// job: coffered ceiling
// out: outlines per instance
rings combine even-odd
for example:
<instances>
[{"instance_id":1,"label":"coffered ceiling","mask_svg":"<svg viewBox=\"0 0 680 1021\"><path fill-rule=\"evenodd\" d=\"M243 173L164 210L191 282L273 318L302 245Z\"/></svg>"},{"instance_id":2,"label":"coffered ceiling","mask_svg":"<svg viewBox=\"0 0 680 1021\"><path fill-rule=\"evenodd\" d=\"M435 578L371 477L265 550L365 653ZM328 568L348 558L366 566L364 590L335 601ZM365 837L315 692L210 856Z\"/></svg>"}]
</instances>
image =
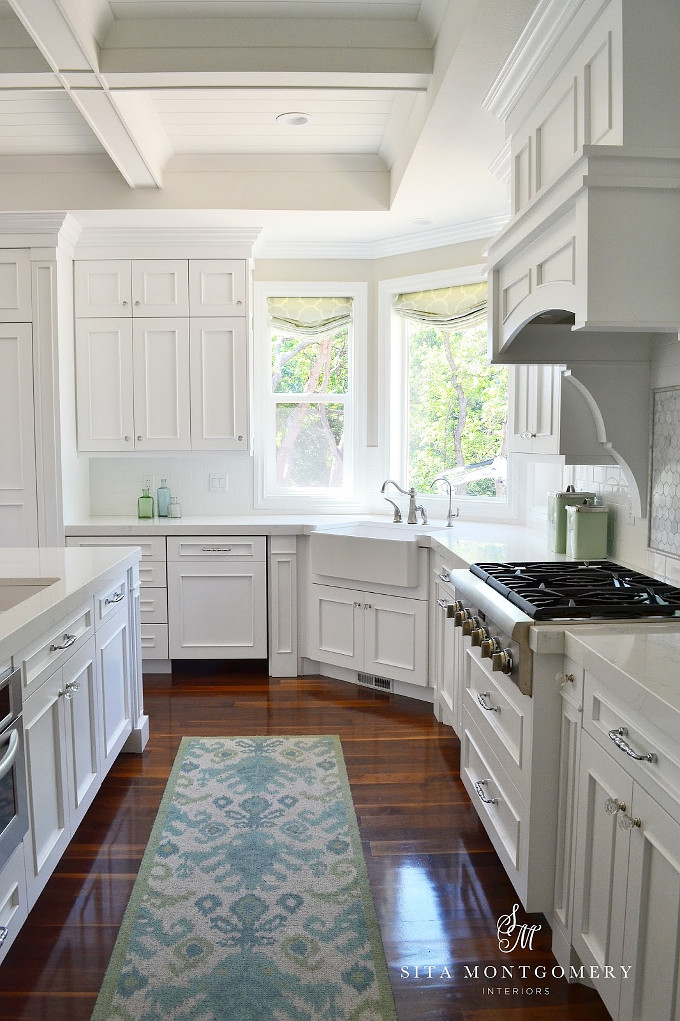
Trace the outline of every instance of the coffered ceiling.
<instances>
[{"instance_id":1,"label":"coffered ceiling","mask_svg":"<svg viewBox=\"0 0 680 1021\"><path fill-rule=\"evenodd\" d=\"M493 234L507 213L507 184L489 168L503 146L502 129L481 102L531 13L535 0L306 0L0 0L0 208L7 210L67 209L92 222L187 222L260 226L270 243L378 244L403 239L403 249L452 239ZM306 114L306 124L285 124L285 113Z\"/></svg>"}]
</instances>

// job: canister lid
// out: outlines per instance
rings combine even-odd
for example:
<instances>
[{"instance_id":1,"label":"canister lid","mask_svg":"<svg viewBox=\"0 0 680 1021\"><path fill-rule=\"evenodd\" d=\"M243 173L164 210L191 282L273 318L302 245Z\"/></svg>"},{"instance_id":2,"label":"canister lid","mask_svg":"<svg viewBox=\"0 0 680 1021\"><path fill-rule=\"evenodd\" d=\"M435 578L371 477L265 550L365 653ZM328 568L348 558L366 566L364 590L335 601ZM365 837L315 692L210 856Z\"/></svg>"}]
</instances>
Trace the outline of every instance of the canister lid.
<instances>
[{"instance_id":1,"label":"canister lid","mask_svg":"<svg viewBox=\"0 0 680 1021\"><path fill-rule=\"evenodd\" d=\"M582 504L572 504L565 508L568 515L573 512L577 513L581 513L585 512L590 513L608 513L608 508L603 506L593 506Z\"/></svg>"},{"instance_id":2,"label":"canister lid","mask_svg":"<svg viewBox=\"0 0 680 1021\"><path fill-rule=\"evenodd\" d=\"M571 501L576 500L574 499L594 500L597 494L590 492L576 492L572 490L568 490L563 492L556 492L554 495L556 499L565 500L567 499Z\"/></svg>"}]
</instances>

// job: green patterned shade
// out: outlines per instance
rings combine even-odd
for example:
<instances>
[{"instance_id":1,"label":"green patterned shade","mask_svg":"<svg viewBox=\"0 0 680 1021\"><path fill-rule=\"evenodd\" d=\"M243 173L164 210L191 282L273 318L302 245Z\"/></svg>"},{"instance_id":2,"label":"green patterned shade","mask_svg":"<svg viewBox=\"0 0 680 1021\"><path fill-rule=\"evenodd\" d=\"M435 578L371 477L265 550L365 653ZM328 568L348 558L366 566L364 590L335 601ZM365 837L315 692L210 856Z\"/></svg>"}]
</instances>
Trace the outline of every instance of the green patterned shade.
<instances>
[{"instance_id":1,"label":"green patterned shade","mask_svg":"<svg viewBox=\"0 0 680 1021\"><path fill-rule=\"evenodd\" d=\"M396 314L409 320L442 328L458 330L479 325L485 321L487 310L487 281L475 283L398 294L394 300L393 308Z\"/></svg>"},{"instance_id":2,"label":"green patterned shade","mask_svg":"<svg viewBox=\"0 0 680 1021\"><path fill-rule=\"evenodd\" d=\"M320 336L339 329L350 324L352 319L353 298L344 296L291 296L289 297L271 297L267 299L268 315L272 327L283 332L306 337Z\"/></svg>"}]
</instances>

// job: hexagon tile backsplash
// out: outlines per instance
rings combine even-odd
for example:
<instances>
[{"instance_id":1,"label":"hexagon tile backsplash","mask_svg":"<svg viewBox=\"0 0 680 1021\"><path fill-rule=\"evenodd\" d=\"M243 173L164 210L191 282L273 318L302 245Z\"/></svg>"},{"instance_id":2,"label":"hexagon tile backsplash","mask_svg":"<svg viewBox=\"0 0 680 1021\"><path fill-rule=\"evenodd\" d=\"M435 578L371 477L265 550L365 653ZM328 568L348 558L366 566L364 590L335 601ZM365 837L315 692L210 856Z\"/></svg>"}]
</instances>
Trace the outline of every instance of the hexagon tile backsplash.
<instances>
[{"instance_id":1,"label":"hexagon tile backsplash","mask_svg":"<svg viewBox=\"0 0 680 1021\"><path fill-rule=\"evenodd\" d=\"M680 386L656 391L653 395L653 428L649 536L650 548L677 556L680 556Z\"/></svg>"}]
</instances>

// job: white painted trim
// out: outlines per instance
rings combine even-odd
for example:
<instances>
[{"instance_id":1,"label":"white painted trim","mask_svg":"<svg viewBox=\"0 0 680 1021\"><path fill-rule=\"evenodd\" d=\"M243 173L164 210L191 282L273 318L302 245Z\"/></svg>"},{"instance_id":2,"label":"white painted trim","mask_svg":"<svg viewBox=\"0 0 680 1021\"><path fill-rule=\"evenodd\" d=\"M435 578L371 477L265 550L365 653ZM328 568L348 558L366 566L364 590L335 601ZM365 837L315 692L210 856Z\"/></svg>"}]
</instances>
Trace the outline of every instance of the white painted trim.
<instances>
[{"instance_id":1,"label":"white painted trim","mask_svg":"<svg viewBox=\"0 0 680 1021\"><path fill-rule=\"evenodd\" d=\"M286 512L299 511L301 504L310 512L360 512L365 505L367 388L368 284L363 281L323 282L289 282L264 281L253 284L253 340L252 375L254 394L253 407L258 409L260 415L252 421L252 443L254 455L254 508ZM350 358L350 414L347 420L350 431L347 445L353 489L342 497L317 495L312 491L287 494L268 491L271 485L268 473L271 464L266 457L265 443L274 426L271 420L273 405L264 399L269 387L269 362L270 354L266 302L267 296L315 296L319 295L348 295L354 298L353 337Z\"/></svg>"},{"instance_id":2,"label":"white painted trim","mask_svg":"<svg viewBox=\"0 0 680 1021\"><path fill-rule=\"evenodd\" d=\"M507 119L539 68L547 62L551 52L564 33L565 28L586 0L539 0L519 39L513 48L482 103L483 108L503 121Z\"/></svg>"},{"instance_id":3,"label":"white painted trim","mask_svg":"<svg viewBox=\"0 0 680 1021\"><path fill-rule=\"evenodd\" d=\"M511 140L509 137L506 142L495 158L489 166L489 170L497 180L504 184L509 185L511 180Z\"/></svg>"},{"instance_id":4,"label":"white painted trim","mask_svg":"<svg viewBox=\"0 0 680 1021\"><path fill-rule=\"evenodd\" d=\"M256 245L254 254L257 259L356 259L369 260L404 254L476 240L492 238L505 227L510 217L505 214L476 221L378 240L350 242L278 242L266 243L266 233Z\"/></svg>"},{"instance_id":5,"label":"white painted trim","mask_svg":"<svg viewBox=\"0 0 680 1021\"><path fill-rule=\"evenodd\" d=\"M85 227L80 233L75 255L79 259L104 258L167 258L174 257L169 250L175 245L184 258L198 258L210 255L247 259L251 257L253 246L260 233L261 227L214 228L174 227Z\"/></svg>"}]
</instances>

